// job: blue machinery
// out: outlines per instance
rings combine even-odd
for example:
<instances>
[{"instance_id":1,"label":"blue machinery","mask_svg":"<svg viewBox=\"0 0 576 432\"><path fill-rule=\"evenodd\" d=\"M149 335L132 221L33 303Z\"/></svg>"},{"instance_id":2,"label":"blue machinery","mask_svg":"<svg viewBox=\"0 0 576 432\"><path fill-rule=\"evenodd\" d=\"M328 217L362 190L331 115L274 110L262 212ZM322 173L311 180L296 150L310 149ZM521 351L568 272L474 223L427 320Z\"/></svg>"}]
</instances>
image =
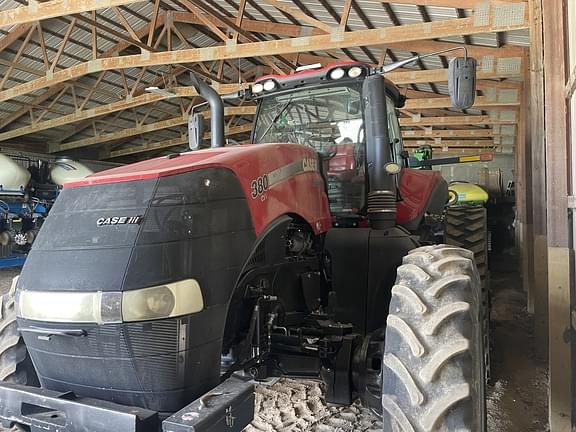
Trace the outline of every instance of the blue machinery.
<instances>
[{"instance_id":1,"label":"blue machinery","mask_svg":"<svg viewBox=\"0 0 576 432\"><path fill-rule=\"evenodd\" d=\"M59 159L52 161L34 159L21 155L6 155L0 153L0 268L22 266L33 242L39 230L62 186L67 181L84 177L92 173L88 168L77 162L67 159Z\"/></svg>"},{"instance_id":2,"label":"blue machinery","mask_svg":"<svg viewBox=\"0 0 576 432\"><path fill-rule=\"evenodd\" d=\"M29 203L25 201L26 197L25 195L21 197L16 196L4 197L0 201L0 268L22 266L26 258L27 253L44 219L47 215L49 207L52 203L42 203L35 199L31 199Z\"/></svg>"}]
</instances>

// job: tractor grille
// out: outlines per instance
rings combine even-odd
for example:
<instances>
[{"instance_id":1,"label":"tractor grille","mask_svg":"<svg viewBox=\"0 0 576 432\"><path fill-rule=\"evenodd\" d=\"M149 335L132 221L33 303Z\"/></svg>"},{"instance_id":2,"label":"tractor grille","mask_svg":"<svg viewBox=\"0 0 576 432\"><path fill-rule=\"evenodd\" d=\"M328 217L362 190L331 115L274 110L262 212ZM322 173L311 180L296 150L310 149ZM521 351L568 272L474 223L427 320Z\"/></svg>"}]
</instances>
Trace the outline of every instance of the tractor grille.
<instances>
[{"instance_id":1,"label":"tractor grille","mask_svg":"<svg viewBox=\"0 0 576 432\"><path fill-rule=\"evenodd\" d=\"M47 339L25 329L32 327L46 328L46 324L20 320L20 326L43 387L59 391L71 391L81 396L103 399L122 404L139 406L162 412L173 412L195 399L217 383L219 379L219 367L224 307L209 308L200 313L183 318L139 323L83 326L87 336L81 337L53 335ZM54 331L73 328L69 326L49 324Z\"/></svg>"}]
</instances>

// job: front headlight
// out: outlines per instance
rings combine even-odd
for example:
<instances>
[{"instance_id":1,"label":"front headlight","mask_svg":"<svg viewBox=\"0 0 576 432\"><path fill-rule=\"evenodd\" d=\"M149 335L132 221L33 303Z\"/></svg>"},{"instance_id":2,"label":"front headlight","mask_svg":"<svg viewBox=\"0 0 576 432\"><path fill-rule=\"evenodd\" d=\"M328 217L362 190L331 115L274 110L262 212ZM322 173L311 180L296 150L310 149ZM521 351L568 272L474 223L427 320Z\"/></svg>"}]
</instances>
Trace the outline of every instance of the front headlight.
<instances>
[{"instance_id":1,"label":"front headlight","mask_svg":"<svg viewBox=\"0 0 576 432\"><path fill-rule=\"evenodd\" d=\"M329 74L330 79L337 80L342 78L345 74L345 70L342 68L337 68L330 71Z\"/></svg>"},{"instance_id":2,"label":"front headlight","mask_svg":"<svg viewBox=\"0 0 576 432\"><path fill-rule=\"evenodd\" d=\"M98 322L100 307L101 293L61 292L20 291L17 300L19 307L19 316L28 319L53 322Z\"/></svg>"},{"instance_id":3,"label":"front headlight","mask_svg":"<svg viewBox=\"0 0 576 432\"><path fill-rule=\"evenodd\" d=\"M200 288L196 280L190 279L170 284L131 291L127 291L123 293L122 304L122 315L123 321L138 321L172 317L190 314L198 312L203 309L203 300Z\"/></svg>"},{"instance_id":4,"label":"front headlight","mask_svg":"<svg viewBox=\"0 0 576 432\"><path fill-rule=\"evenodd\" d=\"M202 292L197 281L193 278L168 284L123 292L72 292L20 291L17 296L18 308L18 316L27 319L48 322L75 323L95 323L99 324L153 320L187 315L199 312L204 308Z\"/></svg>"}]
</instances>

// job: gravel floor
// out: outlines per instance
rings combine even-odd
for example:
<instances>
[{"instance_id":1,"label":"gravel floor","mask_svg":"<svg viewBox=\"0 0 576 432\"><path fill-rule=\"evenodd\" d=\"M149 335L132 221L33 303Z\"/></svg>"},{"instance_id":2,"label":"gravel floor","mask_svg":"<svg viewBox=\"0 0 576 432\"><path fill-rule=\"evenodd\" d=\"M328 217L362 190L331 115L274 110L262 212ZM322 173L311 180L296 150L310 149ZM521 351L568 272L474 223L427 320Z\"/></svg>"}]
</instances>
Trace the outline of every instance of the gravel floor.
<instances>
[{"instance_id":1,"label":"gravel floor","mask_svg":"<svg viewBox=\"0 0 576 432\"><path fill-rule=\"evenodd\" d=\"M534 354L533 322L525 309L525 294L521 289L513 256L508 255L496 260L498 267L491 270L491 281L493 300L492 318L494 347L493 362L493 375L494 383L488 390L488 432L545 432L549 430L547 422L547 366L537 363ZM261 385L257 387L255 419L245 432L267 431L272 432L324 432L381 431L381 423L375 415L357 404L345 408L328 407L324 403L320 384L315 381L284 379L272 385ZM12 279L18 272L13 269L0 269L0 293L8 290Z\"/></svg>"}]
</instances>

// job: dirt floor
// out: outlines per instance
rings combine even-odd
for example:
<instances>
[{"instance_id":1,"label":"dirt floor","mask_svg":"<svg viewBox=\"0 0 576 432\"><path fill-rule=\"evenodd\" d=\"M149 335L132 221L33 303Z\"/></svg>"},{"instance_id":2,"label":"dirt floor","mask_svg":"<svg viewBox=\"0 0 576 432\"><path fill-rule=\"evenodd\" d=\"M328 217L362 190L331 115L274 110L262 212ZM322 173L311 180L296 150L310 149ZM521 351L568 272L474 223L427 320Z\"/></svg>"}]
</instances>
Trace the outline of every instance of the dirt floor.
<instances>
[{"instance_id":1,"label":"dirt floor","mask_svg":"<svg viewBox=\"0 0 576 432\"><path fill-rule=\"evenodd\" d=\"M488 392L488 418L489 432L503 431L508 432L549 432L547 413L548 405L547 387L548 379L547 365L537 360L535 356L535 343L533 331L533 320L526 310L526 293L522 290L520 278L517 269L516 257L510 254L504 254L491 260L492 320L493 360L492 375L493 383Z\"/></svg>"},{"instance_id":2,"label":"dirt floor","mask_svg":"<svg viewBox=\"0 0 576 432\"><path fill-rule=\"evenodd\" d=\"M535 360L534 352L533 321L525 310L525 294L521 288L514 255L505 254L492 261L494 265L491 271L492 303L492 335L494 343L492 374L494 383L488 390L488 432L549 432L547 421L547 367ZM286 379L270 385L259 385L256 396L257 410L254 422L245 430L249 432L263 431L320 432L339 431L343 432L364 431L381 431L381 424L377 417L369 411L356 404L345 408L326 407L323 400L321 387L318 382ZM9 290L11 279L18 272L10 269L0 269L0 293Z\"/></svg>"}]
</instances>

